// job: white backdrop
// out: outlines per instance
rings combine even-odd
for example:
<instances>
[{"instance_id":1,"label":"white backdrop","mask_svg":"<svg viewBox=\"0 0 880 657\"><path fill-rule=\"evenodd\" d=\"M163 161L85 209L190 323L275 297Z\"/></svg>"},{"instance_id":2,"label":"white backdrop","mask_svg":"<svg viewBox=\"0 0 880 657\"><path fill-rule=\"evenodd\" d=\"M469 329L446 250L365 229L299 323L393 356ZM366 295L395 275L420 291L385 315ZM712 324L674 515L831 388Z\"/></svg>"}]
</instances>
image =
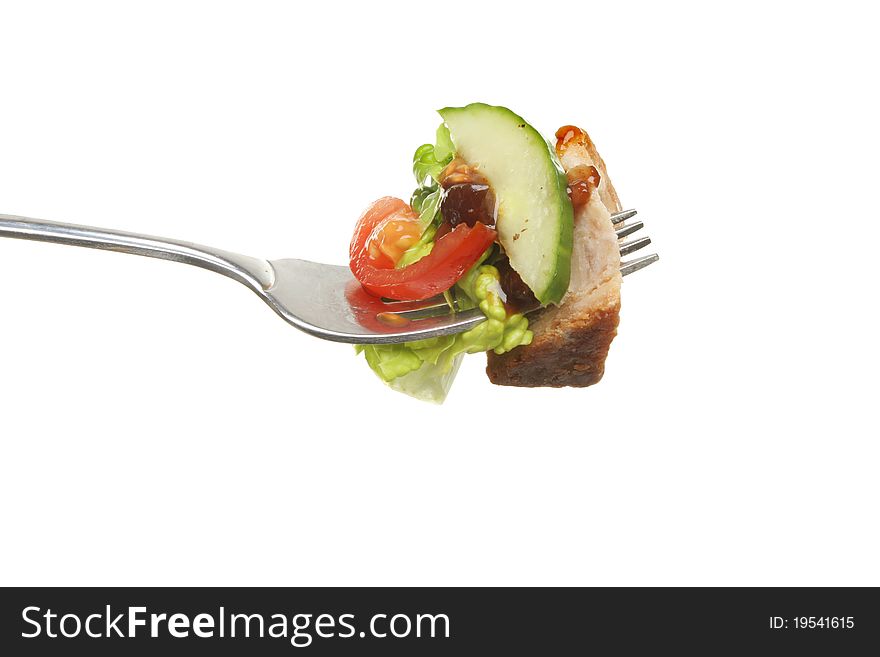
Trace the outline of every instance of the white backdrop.
<instances>
[{"instance_id":1,"label":"white backdrop","mask_svg":"<svg viewBox=\"0 0 880 657\"><path fill-rule=\"evenodd\" d=\"M266 257L301 257L344 264L352 226L361 209L376 197L411 193L411 151L433 137L439 107L478 100L512 107L549 136L561 124L578 123L591 131L626 207L638 207L662 262L625 280L620 330L598 387L563 390L496 388L483 376L484 357L469 357L445 406L426 405L387 390L348 346L318 342L284 324L245 288L212 273L174 263L0 238L0 584L220 585L643 584L879 585L876 274L878 117L875 26L857 3L733 3L725 10L708 3L559 3L298 3L288 2L0 3L0 212L167 235Z\"/></svg>"}]
</instances>

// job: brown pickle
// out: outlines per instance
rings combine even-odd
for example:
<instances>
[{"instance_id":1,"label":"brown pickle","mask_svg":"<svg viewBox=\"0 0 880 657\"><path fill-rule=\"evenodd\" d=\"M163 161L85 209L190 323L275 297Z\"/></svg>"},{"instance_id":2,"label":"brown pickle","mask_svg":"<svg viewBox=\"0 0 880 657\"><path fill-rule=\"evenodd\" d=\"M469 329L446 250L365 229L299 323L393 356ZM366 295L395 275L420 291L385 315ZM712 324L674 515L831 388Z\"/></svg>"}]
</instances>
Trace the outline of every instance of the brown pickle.
<instances>
[{"instance_id":1,"label":"brown pickle","mask_svg":"<svg viewBox=\"0 0 880 657\"><path fill-rule=\"evenodd\" d=\"M488 185L476 183L459 183L446 188L444 192L440 207L441 214L446 222L453 228L462 223L472 227L479 222L491 227L495 226L494 205L494 198Z\"/></svg>"},{"instance_id":2,"label":"brown pickle","mask_svg":"<svg viewBox=\"0 0 880 657\"><path fill-rule=\"evenodd\" d=\"M505 255L497 259L494 265L499 271L501 288L505 293L507 297L507 303L515 309L518 310L530 309L540 305L530 288L524 283L519 275L511 266L508 257Z\"/></svg>"},{"instance_id":3,"label":"brown pickle","mask_svg":"<svg viewBox=\"0 0 880 657\"><path fill-rule=\"evenodd\" d=\"M495 198L487 180L476 169L460 159L454 159L439 176L440 185L444 190L440 208L444 221L451 229L462 223L471 227L478 223L482 223L490 227L495 227Z\"/></svg>"}]
</instances>

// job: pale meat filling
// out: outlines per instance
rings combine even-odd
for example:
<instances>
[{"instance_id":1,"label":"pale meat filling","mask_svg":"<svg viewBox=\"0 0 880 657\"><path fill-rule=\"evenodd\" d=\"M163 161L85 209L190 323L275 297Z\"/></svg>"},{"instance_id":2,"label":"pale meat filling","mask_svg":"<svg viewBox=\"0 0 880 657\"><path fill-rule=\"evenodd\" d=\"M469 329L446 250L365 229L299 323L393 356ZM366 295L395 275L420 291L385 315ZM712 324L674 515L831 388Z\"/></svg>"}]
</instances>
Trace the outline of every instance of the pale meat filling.
<instances>
[{"instance_id":1,"label":"pale meat filling","mask_svg":"<svg viewBox=\"0 0 880 657\"><path fill-rule=\"evenodd\" d=\"M533 322L532 328L537 334L561 320L576 317L588 318L591 310L608 308L618 304L621 281L618 240L610 217L610 213L603 200L605 179L600 182L599 191L591 196L589 203L575 213L570 286L557 311L544 313ZM585 148L579 145L571 145L560 159L566 171L579 165L590 165L594 164Z\"/></svg>"}]
</instances>

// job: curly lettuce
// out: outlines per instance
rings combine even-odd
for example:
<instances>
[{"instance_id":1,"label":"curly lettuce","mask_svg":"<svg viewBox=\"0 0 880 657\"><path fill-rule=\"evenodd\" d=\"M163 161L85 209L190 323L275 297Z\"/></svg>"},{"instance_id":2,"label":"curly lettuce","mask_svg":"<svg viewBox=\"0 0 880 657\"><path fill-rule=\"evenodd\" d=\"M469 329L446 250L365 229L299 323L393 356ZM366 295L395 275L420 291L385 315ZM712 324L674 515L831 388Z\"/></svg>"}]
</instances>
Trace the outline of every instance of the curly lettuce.
<instances>
[{"instance_id":1,"label":"curly lettuce","mask_svg":"<svg viewBox=\"0 0 880 657\"><path fill-rule=\"evenodd\" d=\"M439 175L452 160L454 156L454 149L449 131L444 122L437 128L435 144L424 144L417 149L413 158L413 172L419 188L436 186L439 181Z\"/></svg>"}]
</instances>

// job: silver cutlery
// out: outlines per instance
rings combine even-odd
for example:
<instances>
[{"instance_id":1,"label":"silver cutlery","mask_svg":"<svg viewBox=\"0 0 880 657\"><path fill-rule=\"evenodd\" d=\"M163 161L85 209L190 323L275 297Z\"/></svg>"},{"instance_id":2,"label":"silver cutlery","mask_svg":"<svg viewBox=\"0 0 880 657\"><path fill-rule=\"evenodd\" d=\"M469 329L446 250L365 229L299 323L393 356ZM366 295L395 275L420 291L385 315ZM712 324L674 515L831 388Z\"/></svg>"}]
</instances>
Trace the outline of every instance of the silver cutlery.
<instances>
[{"instance_id":1,"label":"silver cutlery","mask_svg":"<svg viewBox=\"0 0 880 657\"><path fill-rule=\"evenodd\" d=\"M404 342L452 334L468 330L486 318L479 308L454 313L442 297L416 302L401 302L381 300L366 293L352 275L348 267L325 264L296 259L264 260L189 242L134 233L0 214L0 236L88 247L170 260L205 268L238 281L253 291L281 317L295 327L318 338L345 343L375 344ZM634 209L612 215L619 240L643 228L642 221L625 223L637 214ZM628 275L658 260L658 256L653 254L621 263L621 275ZM627 255L650 244L649 237L620 242L621 255Z\"/></svg>"}]
</instances>

